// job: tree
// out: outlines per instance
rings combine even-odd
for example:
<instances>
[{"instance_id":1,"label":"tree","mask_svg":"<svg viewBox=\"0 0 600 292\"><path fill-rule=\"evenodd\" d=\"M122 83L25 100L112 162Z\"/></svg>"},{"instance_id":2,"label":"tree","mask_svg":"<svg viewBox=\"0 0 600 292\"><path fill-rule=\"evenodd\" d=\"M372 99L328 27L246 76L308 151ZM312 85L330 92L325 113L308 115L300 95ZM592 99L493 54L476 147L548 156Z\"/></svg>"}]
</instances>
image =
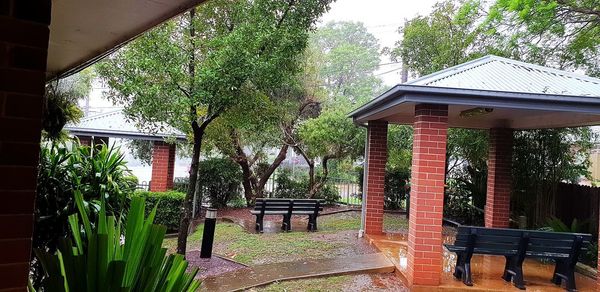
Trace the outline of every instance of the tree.
<instances>
[{"instance_id":1,"label":"tree","mask_svg":"<svg viewBox=\"0 0 600 292\"><path fill-rule=\"evenodd\" d=\"M298 123L299 127L289 134L293 141L293 149L303 157L309 166L309 178L308 191L310 197L314 197L327 181L330 161L359 157L364 149L364 130L356 126L346 116L349 111L373 97L382 89L381 82L374 74L380 62L379 44L376 38L360 22L331 22L321 28L311 37L310 46L306 53L307 60L312 63L312 67L306 66L304 74L301 78L303 97L298 113L308 104L317 105L321 113ZM317 164L320 163L321 173L316 173Z\"/></svg>"},{"instance_id":2,"label":"tree","mask_svg":"<svg viewBox=\"0 0 600 292\"><path fill-rule=\"evenodd\" d=\"M188 133L193 144L193 149L189 185L183 209L178 239L178 252L185 255L192 203L198 175L198 165L203 139L207 126L239 102L284 81L290 75L286 72L295 72L298 67L297 56L306 46L309 31L319 16L328 9L329 1L321 0L297 1L242 1L215 0L208 2L169 22L147 33L108 59L101 67L100 71L111 87L109 96L112 100L125 106L125 113L134 121L151 131L165 124Z\"/></svg>"},{"instance_id":3,"label":"tree","mask_svg":"<svg viewBox=\"0 0 600 292\"><path fill-rule=\"evenodd\" d=\"M372 98L374 94L381 90L381 80L374 75L374 71L378 68L380 61L380 45L375 36L368 32L363 23L359 22L330 22L316 32L311 38L311 46L314 53L319 55L313 56L313 61L318 62L317 73L319 78L333 101L343 98L359 105Z\"/></svg>"},{"instance_id":4,"label":"tree","mask_svg":"<svg viewBox=\"0 0 600 292\"><path fill-rule=\"evenodd\" d=\"M77 104L79 100L87 96L91 89L91 83L94 76L92 69L86 69L74 75L61 79L53 80L46 84L45 91L45 102L42 121L43 137L49 140L58 140L65 137L62 130L67 123L72 122L78 122L81 117L83 117L83 112L79 109Z\"/></svg>"},{"instance_id":5,"label":"tree","mask_svg":"<svg viewBox=\"0 0 600 292\"><path fill-rule=\"evenodd\" d=\"M362 155L364 147L365 131L352 123L347 117L347 113L351 110L350 106L339 103L326 109L317 118L313 118L308 120L299 127L299 136L302 144L296 148L307 162L309 166L309 197L313 198L324 185L327 181L329 168L329 162L334 159L355 158ZM322 171L320 175L315 175L315 169L316 159L320 159Z\"/></svg>"},{"instance_id":6,"label":"tree","mask_svg":"<svg viewBox=\"0 0 600 292\"><path fill-rule=\"evenodd\" d=\"M499 55L504 55L503 51L497 47L498 34L487 34L480 24L484 13L479 1L460 1L448 0L435 4L431 13L426 16L418 16L409 20L399 29L402 39L396 43L396 47L391 52L392 57L397 60L402 60L412 74L416 76L426 75L491 53Z\"/></svg>"},{"instance_id":7,"label":"tree","mask_svg":"<svg viewBox=\"0 0 600 292\"><path fill-rule=\"evenodd\" d=\"M510 36L506 42L507 48L513 58L526 59L542 65L548 65L563 69L584 69L588 75L600 76L600 59L597 57L600 49L600 2L593 0L583 0L579 1L565 0L543 0L539 1L525 0L496 0L490 11L486 21L486 28L490 31L497 31Z\"/></svg>"}]
</instances>

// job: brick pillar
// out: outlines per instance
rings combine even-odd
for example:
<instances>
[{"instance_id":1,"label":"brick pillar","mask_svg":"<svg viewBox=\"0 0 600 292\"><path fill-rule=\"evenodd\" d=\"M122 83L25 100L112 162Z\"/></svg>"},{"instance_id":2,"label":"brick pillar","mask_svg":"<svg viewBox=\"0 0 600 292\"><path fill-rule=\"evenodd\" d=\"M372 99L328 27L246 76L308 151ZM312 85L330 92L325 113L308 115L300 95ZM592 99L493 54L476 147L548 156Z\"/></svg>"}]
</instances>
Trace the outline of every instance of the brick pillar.
<instances>
[{"instance_id":1,"label":"brick pillar","mask_svg":"<svg viewBox=\"0 0 600 292\"><path fill-rule=\"evenodd\" d=\"M0 4L0 201L0 270L0 290L26 291L33 229L34 209L37 169L40 147L42 110L49 31L51 0L32 1L12 0L2 0Z\"/></svg>"},{"instance_id":2,"label":"brick pillar","mask_svg":"<svg viewBox=\"0 0 600 292\"><path fill-rule=\"evenodd\" d=\"M492 228L509 228L510 199L512 180L511 168L512 162L513 133L512 129L496 128L490 129L487 188L487 194L485 210L485 226Z\"/></svg>"},{"instance_id":3,"label":"brick pillar","mask_svg":"<svg viewBox=\"0 0 600 292\"><path fill-rule=\"evenodd\" d=\"M76 136L79 140L81 145L86 146L91 146L92 142L92 137L90 136Z\"/></svg>"},{"instance_id":4,"label":"brick pillar","mask_svg":"<svg viewBox=\"0 0 600 292\"><path fill-rule=\"evenodd\" d=\"M366 181L367 182L366 191L366 209L365 234L378 235L383 234L384 187L385 171L385 167L387 160L387 133L388 121L369 121L368 128L368 149Z\"/></svg>"},{"instance_id":5,"label":"brick pillar","mask_svg":"<svg viewBox=\"0 0 600 292\"><path fill-rule=\"evenodd\" d=\"M413 155L411 177L410 211L409 218L407 279L411 285L439 285L442 271L442 226L444 195L447 131L448 127L447 106L443 105L417 104L415 108L415 117L413 129Z\"/></svg>"},{"instance_id":6,"label":"brick pillar","mask_svg":"<svg viewBox=\"0 0 600 292\"><path fill-rule=\"evenodd\" d=\"M162 141L155 141L154 143L152 157L152 176L150 186L150 190L154 192L159 192L166 191L173 188L174 172L175 152L176 148L175 144L168 144Z\"/></svg>"}]
</instances>

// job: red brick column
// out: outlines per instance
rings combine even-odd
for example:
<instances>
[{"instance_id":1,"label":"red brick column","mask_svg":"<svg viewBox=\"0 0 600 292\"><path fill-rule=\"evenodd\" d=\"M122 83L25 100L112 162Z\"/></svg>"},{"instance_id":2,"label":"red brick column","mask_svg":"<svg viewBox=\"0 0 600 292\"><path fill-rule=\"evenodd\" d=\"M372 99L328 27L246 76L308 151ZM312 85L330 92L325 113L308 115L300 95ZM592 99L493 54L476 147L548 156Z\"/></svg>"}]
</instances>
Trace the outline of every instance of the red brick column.
<instances>
[{"instance_id":1,"label":"red brick column","mask_svg":"<svg viewBox=\"0 0 600 292\"><path fill-rule=\"evenodd\" d=\"M504 228L509 227L510 197L512 182L511 166L512 162L513 133L512 129L496 128L490 129L487 187L487 194L485 210L485 227Z\"/></svg>"},{"instance_id":2,"label":"red brick column","mask_svg":"<svg viewBox=\"0 0 600 292\"><path fill-rule=\"evenodd\" d=\"M162 141L155 141L153 146L152 163L152 176L150 186L150 191L159 192L166 191L173 188L174 172L175 152L176 148L175 144L168 144Z\"/></svg>"},{"instance_id":3,"label":"red brick column","mask_svg":"<svg viewBox=\"0 0 600 292\"><path fill-rule=\"evenodd\" d=\"M79 140L81 145L84 146L91 146L92 142L92 137L90 136L76 136Z\"/></svg>"},{"instance_id":4,"label":"red brick column","mask_svg":"<svg viewBox=\"0 0 600 292\"><path fill-rule=\"evenodd\" d=\"M444 195L446 150L448 122L446 105L419 104L415 106L415 115L413 141L413 156L411 178L411 189L409 223L407 269L407 279L411 285L439 285L442 269L442 226Z\"/></svg>"},{"instance_id":5,"label":"red brick column","mask_svg":"<svg viewBox=\"0 0 600 292\"><path fill-rule=\"evenodd\" d=\"M369 121L368 128L368 147L366 187L366 207L365 234L378 235L383 234L384 187L385 171L385 167L387 160L387 133L388 121Z\"/></svg>"},{"instance_id":6,"label":"red brick column","mask_svg":"<svg viewBox=\"0 0 600 292\"><path fill-rule=\"evenodd\" d=\"M2 0L0 4L0 199L2 203L0 207L0 290L26 291L33 229L34 209L38 158L40 149L41 121L49 31L51 0L32 1L12 0Z\"/></svg>"}]
</instances>

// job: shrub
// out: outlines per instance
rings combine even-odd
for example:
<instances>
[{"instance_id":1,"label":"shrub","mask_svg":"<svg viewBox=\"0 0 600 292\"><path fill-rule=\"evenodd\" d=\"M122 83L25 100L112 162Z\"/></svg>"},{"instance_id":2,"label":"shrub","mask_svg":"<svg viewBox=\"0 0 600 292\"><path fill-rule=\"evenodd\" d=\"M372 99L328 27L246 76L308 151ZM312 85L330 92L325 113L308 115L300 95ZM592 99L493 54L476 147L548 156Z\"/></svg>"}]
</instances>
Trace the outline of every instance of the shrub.
<instances>
[{"instance_id":1,"label":"shrub","mask_svg":"<svg viewBox=\"0 0 600 292\"><path fill-rule=\"evenodd\" d=\"M157 207L156 215L154 221L157 224L166 226L168 232L177 232L180 222L181 210L185 196L185 193L177 192L176 191L160 192L136 191L131 197L140 197L144 198L148 207L146 210L146 215L149 215L150 211L155 207Z\"/></svg>"},{"instance_id":2,"label":"shrub","mask_svg":"<svg viewBox=\"0 0 600 292\"><path fill-rule=\"evenodd\" d=\"M189 182L189 177L179 177L174 179L173 187L173 191L179 192L186 193L188 188Z\"/></svg>"},{"instance_id":3,"label":"shrub","mask_svg":"<svg viewBox=\"0 0 600 292\"><path fill-rule=\"evenodd\" d=\"M291 178L291 172L287 169L283 169L278 175L275 180L276 182L276 188L273 194L276 198L304 199L308 198L309 182L308 177L302 177L298 179ZM340 198L339 193L336 186L332 184L326 183L315 195L314 199L323 199L326 204L335 204Z\"/></svg>"},{"instance_id":4,"label":"shrub","mask_svg":"<svg viewBox=\"0 0 600 292\"><path fill-rule=\"evenodd\" d=\"M387 169L386 168L384 190L384 208L388 210L398 210L403 208L410 191L409 185L410 175L410 171L406 169L398 167L399 168ZM359 186L362 193L363 187L363 183L364 169L361 167L357 168Z\"/></svg>"},{"instance_id":5,"label":"shrub","mask_svg":"<svg viewBox=\"0 0 600 292\"><path fill-rule=\"evenodd\" d=\"M66 236L69 229L67 221L68 216L76 212L74 197L74 190L81 191L88 213L97 214L102 193L106 203L106 211L111 214L120 214L127 210L128 200L126 195L133 191L138 180L131 175L118 148L97 145L94 149L74 142L70 147L62 143L53 142L42 144L39 161L39 169L37 181L36 202L34 231L32 244L33 248L42 249L52 253L56 250L59 238ZM38 287L44 276L38 261L32 257L30 273L33 286Z\"/></svg>"},{"instance_id":6,"label":"shrub","mask_svg":"<svg viewBox=\"0 0 600 292\"><path fill-rule=\"evenodd\" d=\"M231 199L240 195L240 187L242 174L239 165L229 159L223 158L212 158L200 162L199 168L200 168L198 180L201 180L201 185L203 197L208 196L208 197L213 208L224 208Z\"/></svg>"},{"instance_id":7,"label":"shrub","mask_svg":"<svg viewBox=\"0 0 600 292\"><path fill-rule=\"evenodd\" d=\"M48 276L42 284L43 291L196 291L201 283L194 278L198 272L198 268L192 269L190 273L186 273L188 264L182 255L176 254L165 256L167 250L162 247L166 228L152 223L157 209L153 209L146 218L144 198L139 197L133 198L125 226L113 216L107 216L106 205L102 199L98 217L88 215L80 192L76 191L75 196L79 214L70 215L68 221L72 231L71 236L60 240L57 252L52 253L39 249L35 250L36 255L41 262L44 270Z\"/></svg>"}]
</instances>

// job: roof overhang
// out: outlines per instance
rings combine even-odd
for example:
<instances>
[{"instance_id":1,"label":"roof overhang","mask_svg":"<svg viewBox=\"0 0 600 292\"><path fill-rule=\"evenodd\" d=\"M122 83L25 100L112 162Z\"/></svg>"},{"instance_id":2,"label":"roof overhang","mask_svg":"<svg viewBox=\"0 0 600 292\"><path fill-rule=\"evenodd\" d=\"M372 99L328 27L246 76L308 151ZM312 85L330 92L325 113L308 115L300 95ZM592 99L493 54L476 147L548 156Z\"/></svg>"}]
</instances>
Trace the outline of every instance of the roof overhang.
<instances>
[{"instance_id":1,"label":"roof overhang","mask_svg":"<svg viewBox=\"0 0 600 292\"><path fill-rule=\"evenodd\" d=\"M206 0L128 0L106 1L55 0L52 3L52 19L50 27L50 36L47 63L47 79L53 79L59 76L65 76L75 73L90 65L119 48L137 36L153 27L198 5Z\"/></svg>"},{"instance_id":2,"label":"roof overhang","mask_svg":"<svg viewBox=\"0 0 600 292\"><path fill-rule=\"evenodd\" d=\"M349 114L357 124L364 124L371 120L386 120L392 123L405 124L412 124L414 117L414 105L423 103L432 104L444 104L449 106L449 127L476 128L509 127L519 129L570 127L596 125L600 124L600 97L545 94L512 92L411 85L397 85L383 94ZM492 113L471 117L464 117L460 114L472 108L488 108L493 109Z\"/></svg>"},{"instance_id":3,"label":"roof overhang","mask_svg":"<svg viewBox=\"0 0 600 292\"><path fill-rule=\"evenodd\" d=\"M163 141L170 138L179 141L187 141L186 135L176 134L169 135L165 134L159 134L125 131L114 130L94 129L89 129L73 127L67 127L63 128L72 135L77 136L85 136L108 137L136 140Z\"/></svg>"}]
</instances>

